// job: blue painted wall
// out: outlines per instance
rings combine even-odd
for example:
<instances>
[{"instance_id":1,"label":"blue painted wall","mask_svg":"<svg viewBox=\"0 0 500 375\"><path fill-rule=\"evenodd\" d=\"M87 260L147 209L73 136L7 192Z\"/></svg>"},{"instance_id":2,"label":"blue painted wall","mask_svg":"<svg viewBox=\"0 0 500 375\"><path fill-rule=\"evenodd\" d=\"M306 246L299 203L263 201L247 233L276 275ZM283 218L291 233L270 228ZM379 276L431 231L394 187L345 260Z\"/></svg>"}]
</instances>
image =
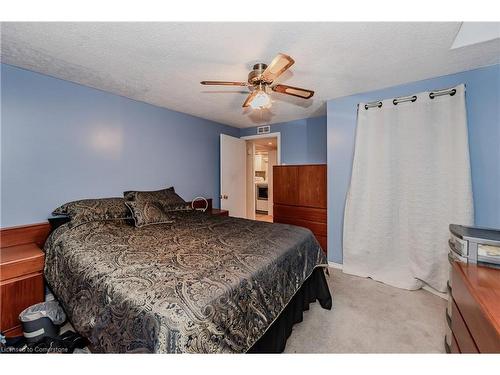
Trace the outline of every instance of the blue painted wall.
<instances>
[{"instance_id":1,"label":"blue painted wall","mask_svg":"<svg viewBox=\"0 0 500 375\"><path fill-rule=\"evenodd\" d=\"M275 124L271 125L271 132L281 132L281 164L315 164L326 163L327 159L326 138L326 134L327 120L326 116L298 120ZM240 136L256 135L256 127L241 129Z\"/></svg>"},{"instance_id":2,"label":"blue painted wall","mask_svg":"<svg viewBox=\"0 0 500 375\"><path fill-rule=\"evenodd\" d=\"M342 263L342 242L343 220L345 200L350 181L356 125L357 105L360 102L372 101L406 95L436 89L449 87L462 83L466 83L466 101L468 122L469 144L471 163L476 225L487 227L500 228L500 65L488 67L430 79L403 85L331 100L327 102L328 164L328 207L329 260Z\"/></svg>"},{"instance_id":3,"label":"blue painted wall","mask_svg":"<svg viewBox=\"0 0 500 375\"><path fill-rule=\"evenodd\" d=\"M120 196L125 189L156 189L174 185L181 196L188 200L197 195L217 198L219 194L219 133L239 136L239 129L129 99L69 82L2 64L1 69L1 190L1 223L2 227L40 222L47 218L52 209L65 202L82 198Z\"/></svg>"}]
</instances>

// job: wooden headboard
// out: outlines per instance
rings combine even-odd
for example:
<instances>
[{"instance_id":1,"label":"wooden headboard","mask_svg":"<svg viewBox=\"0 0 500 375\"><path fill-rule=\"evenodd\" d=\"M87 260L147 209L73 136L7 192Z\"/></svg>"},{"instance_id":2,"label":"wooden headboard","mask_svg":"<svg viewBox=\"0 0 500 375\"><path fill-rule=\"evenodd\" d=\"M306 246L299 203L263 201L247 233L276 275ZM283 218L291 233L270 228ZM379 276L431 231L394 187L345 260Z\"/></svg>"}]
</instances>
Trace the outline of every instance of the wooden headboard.
<instances>
[{"instance_id":1,"label":"wooden headboard","mask_svg":"<svg viewBox=\"0 0 500 375\"><path fill-rule=\"evenodd\" d=\"M51 228L49 222L40 223L18 226L4 228L0 228L0 247L2 248L20 245L30 243L36 243L38 246L43 247L46 240L51 231ZM204 201L196 201L194 205L197 209L206 207ZM212 199L208 198L208 206L207 210L212 210Z\"/></svg>"},{"instance_id":2,"label":"wooden headboard","mask_svg":"<svg viewBox=\"0 0 500 375\"><path fill-rule=\"evenodd\" d=\"M0 229L0 247L4 248L7 247L31 243L35 243L42 248L50 232L50 224L46 222L41 223L19 226L4 228Z\"/></svg>"}]
</instances>

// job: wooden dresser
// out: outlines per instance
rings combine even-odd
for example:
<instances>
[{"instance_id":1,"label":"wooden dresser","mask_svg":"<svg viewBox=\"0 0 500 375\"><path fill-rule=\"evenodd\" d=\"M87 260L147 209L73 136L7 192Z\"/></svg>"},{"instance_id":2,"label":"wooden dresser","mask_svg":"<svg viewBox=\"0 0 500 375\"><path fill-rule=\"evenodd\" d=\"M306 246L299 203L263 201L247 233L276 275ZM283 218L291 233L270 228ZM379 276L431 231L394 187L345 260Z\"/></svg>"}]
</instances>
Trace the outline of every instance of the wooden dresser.
<instances>
[{"instance_id":1,"label":"wooden dresser","mask_svg":"<svg viewBox=\"0 0 500 375\"><path fill-rule=\"evenodd\" d=\"M314 234L324 251L327 252L327 167L324 163L315 165L282 165L273 167L273 221L277 223L285 223L305 227L311 230Z\"/></svg>"},{"instance_id":2,"label":"wooden dresser","mask_svg":"<svg viewBox=\"0 0 500 375\"><path fill-rule=\"evenodd\" d=\"M18 319L19 312L32 305L44 301L44 281L43 277L44 255L42 248L50 228L48 222L25 226L1 229L0 265L0 330L8 336L16 336L22 334L21 324Z\"/></svg>"},{"instance_id":3,"label":"wooden dresser","mask_svg":"<svg viewBox=\"0 0 500 375\"><path fill-rule=\"evenodd\" d=\"M500 270L471 264L454 261L452 265L451 290L451 328L452 332L451 353L500 353Z\"/></svg>"}]
</instances>

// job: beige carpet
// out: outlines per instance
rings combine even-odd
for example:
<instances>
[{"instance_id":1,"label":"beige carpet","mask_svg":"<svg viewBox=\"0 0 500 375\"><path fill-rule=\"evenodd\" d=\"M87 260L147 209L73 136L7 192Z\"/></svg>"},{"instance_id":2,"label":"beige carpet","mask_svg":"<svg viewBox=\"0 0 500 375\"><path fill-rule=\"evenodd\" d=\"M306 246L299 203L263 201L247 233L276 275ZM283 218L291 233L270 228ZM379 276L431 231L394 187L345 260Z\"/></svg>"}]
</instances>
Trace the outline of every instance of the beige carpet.
<instances>
[{"instance_id":1,"label":"beige carpet","mask_svg":"<svg viewBox=\"0 0 500 375\"><path fill-rule=\"evenodd\" d=\"M333 298L333 310L324 310L316 303L310 305L310 310L305 312L303 322L295 325L286 346L285 353L444 353L443 345L446 323L445 319L446 301L424 290L408 291L392 287L372 280L344 274L340 270L329 268L331 277L327 278Z\"/></svg>"}]
</instances>

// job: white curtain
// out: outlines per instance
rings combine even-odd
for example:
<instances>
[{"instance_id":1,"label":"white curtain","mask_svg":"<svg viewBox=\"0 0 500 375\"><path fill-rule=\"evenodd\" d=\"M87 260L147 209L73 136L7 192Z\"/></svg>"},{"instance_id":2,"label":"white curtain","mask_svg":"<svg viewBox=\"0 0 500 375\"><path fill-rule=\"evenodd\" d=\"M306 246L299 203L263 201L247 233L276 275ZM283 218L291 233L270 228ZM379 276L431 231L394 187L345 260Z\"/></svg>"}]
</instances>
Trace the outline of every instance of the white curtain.
<instances>
[{"instance_id":1,"label":"white curtain","mask_svg":"<svg viewBox=\"0 0 500 375\"><path fill-rule=\"evenodd\" d=\"M456 94L440 96L431 99L428 92L418 93L416 102L407 102L394 105L392 99L383 101L382 107L365 109L364 103L359 104L355 149L351 183L346 203L344 223L343 258L343 272L374 279L398 287L411 290L421 288L424 283L444 293L449 274L448 251L449 223L469 225L473 224L473 205L465 103L465 86L455 86Z\"/></svg>"}]
</instances>

